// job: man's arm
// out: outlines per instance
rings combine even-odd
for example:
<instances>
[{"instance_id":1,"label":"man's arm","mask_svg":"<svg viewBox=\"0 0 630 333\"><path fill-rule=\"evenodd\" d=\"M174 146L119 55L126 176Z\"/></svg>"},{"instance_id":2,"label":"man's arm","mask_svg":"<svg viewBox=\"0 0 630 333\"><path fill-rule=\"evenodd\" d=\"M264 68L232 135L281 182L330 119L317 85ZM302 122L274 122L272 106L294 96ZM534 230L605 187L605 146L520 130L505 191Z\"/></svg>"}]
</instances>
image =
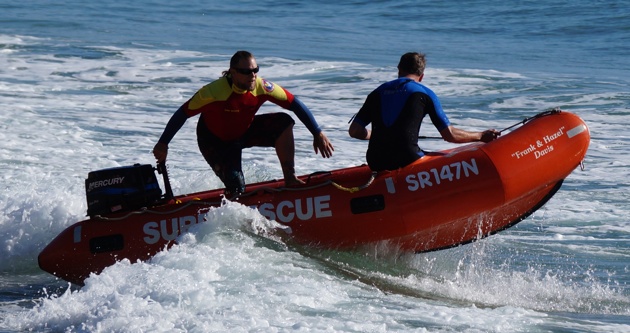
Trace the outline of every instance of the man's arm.
<instances>
[{"instance_id":1,"label":"man's arm","mask_svg":"<svg viewBox=\"0 0 630 333\"><path fill-rule=\"evenodd\" d=\"M351 124L348 131L350 137L362 140L369 140L371 137L371 130L366 128L371 122L370 118L375 114L380 114L380 96L375 92L371 92L367 97L364 103L361 108L355 116L353 116Z\"/></svg>"},{"instance_id":2,"label":"man's arm","mask_svg":"<svg viewBox=\"0 0 630 333\"><path fill-rule=\"evenodd\" d=\"M321 153L322 157L327 158L331 157L334 150L333 146L325 134L324 134L314 118L313 114L310 111L298 98L294 96L294 99L289 108L289 110L293 111L303 124L304 124L314 137L313 144L315 153Z\"/></svg>"},{"instance_id":3,"label":"man's arm","mask_svg":"<svg viewBox=\"0 0 630 333\"><path fill-rule=\"evenodd\" d=\"M488 130L481 132L474 132L462 130L450 125L444 129L440 131L441 136L445 141L453 143L464 143L480 141L484 142L488 142L492 141L497 138L501 133L493 129Z\"/></svg>"},{"instance_id":4,"label":"man's arm","mask_svg":"<svg viewBox=\"0 0 630 333\"><path fill-rule=\"evenodd\" d=\"M298 98L294 96L294 99L288 109L296 114L298 118L307 128L314 137L322 131L315 119L312 113Z\"/></svg>"},{"instance_id":5,"label":"man's arm","mask_svg":"<svg viewBox=\"0 0 630 333\"><path fill-rule=\"evenodd\" d=\"M185 112L185 110L187 107L188 103L185 103L175 112L167 124L165 129L153 150L153 153L158 163L163 163L166 159L168 152L168 145L172 139L179 130L185 123L188 117Z\"/></svg>"},{"instance_id":6,"label":"man's arm","mask_svg":"<svg viewBox=\"0 0 630 333\"><path fill-rule=\"evenodd\" d=\"M357 139L364 140L369 140L371 136L371 131L364 126L363 126L358 122L355 119L351 124L348 131L350 136Z\"/></svg>"}]
</instances>

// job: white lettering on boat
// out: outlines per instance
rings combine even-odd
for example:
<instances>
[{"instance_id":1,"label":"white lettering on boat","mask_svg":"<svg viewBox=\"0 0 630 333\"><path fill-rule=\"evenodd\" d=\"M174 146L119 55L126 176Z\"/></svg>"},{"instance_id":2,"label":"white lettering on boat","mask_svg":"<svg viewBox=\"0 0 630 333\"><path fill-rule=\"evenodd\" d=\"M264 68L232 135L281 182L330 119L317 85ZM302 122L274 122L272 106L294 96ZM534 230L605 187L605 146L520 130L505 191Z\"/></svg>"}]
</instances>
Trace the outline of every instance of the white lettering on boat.
<instances>
[{"instance_id":1,"label":"white lettering on boat","mask_svg":"<svg viewBox=\"0 0 630 333\"><path fill-rule=\"evenodd\" d=\"M303 221L317 218L332 217L332 212L330 208L330 195L303 198L299 198L292 200L285 200L276 204L272 203L264 203L258 206L254 205L249 207L257 209L264 216L268 219L286 223L292 222L296 218Z\"/></svg>"},{"instance_id":2,"label":"white lettering on boat","mask_svg":"<svg viewBox=\"0 0 630 333\"><path fill-rule=\"evenodd\" d=\"M561 126L556 132L548 135L544 135L540 140L536 140L535 144L530 143L528 148L514 152L511 156L519 159L533 153L535 159L537 159L553 151L554 151L554 146L549 143L551 143L565 134L565 126ZM568 132L570 132L569 139L573 136L573 131L579 131L579 129L573 129Z\"/></svg>"},{"instance_id":3,"label":"white lettering on boat","mask_svg":"<svg viewBox=\"0 0 630 333\"><path fill-rule=\"evenodd\" d=\"M289 223L296 218L300 220L309 220L315 218L323 218L332 216L332 211L330 205L330 195L323 195L314 197L300 198L292 200L285 200L276 204L272 203L264 203L258 206L251 206L251 208L258 209L261 214L270 220L274 220L285 223ZM161 220L158 222L152 221L148 222L143 225L144 241L148 244L155 244L161 240L169 242L176 239L179 235L184 233L193 225L207 221L205 218L206 213L201 213L196 216L188 215Z\"/></svg>"},{"instance_id":4,"label":"white lettering on boat","mask_svg":"<svg viewBox=\"0 0 630 333\"><path fill-rule=\"evenodd\" d=\"M396 193L395 184L394 186L393 178L391 177L389 177L385 179L386 187L389 193L393 194Z\"/></svg>"},{"instance_id":5,"label":"white lettering on boat","mask_svg":"<svg viewBox=\"0 0 630 333\"><path fill-rule=\"evenodd\" d=\"M512 155L512 156L517 158L518 159L519 159L535 151L536 151L536 146L533 145L533 144L529 144L531 145L527 148L523 150L514 152Z\"/></svg>"},{"instance_id":6,"label":"white lettering on boat","mask_svg":"<svg viewBox=\"0 0 630 333\"><path fill-rule=\"evenodd\" d=\"M547 135L543 137L545 144L548 144L553 141L560 137L564 134L564 130L565 126L563 126L559 128L557 132L550 135Z\"/></svg>"},{"instance_id":7,"label":"white lettering on boat","mask_svg":"<svg viewBox=\"0 0 630 333\"><path fill-rule=\"evenodd\" d=\"M144 224L143 231L145 235L144 240L147 244L155 244L162 239L166 241L172 241L180 234L185 233L191 226L205 221L205 213L194 216L187 215L189 216L174 217L169 220L162 220L159 222L148 222Z\"/></svg>"},{"instance_id":8,"label":"white lettering on boat","mask_svg":"<svg viewBox=\"0 0 630 333\"><path fill-rule=\"evenodd\" d=\"M474 158L469 161L470 162L464 161L448 164L438 168L433 168L427 171L422 171L415 174L408 174L405 179L408 185L408 189L411 191L415 191L436 185L438 185L446 181L451 182L463 178L467 178L473 175L479 175L479 170Z\"/></svg>"},{"instance_id":9,"label":"white lettering on boat","mask_svg":"<svg viewBox=\"0 0 630 333\"><path fill-rule=\"evenodd\" d=\"M121 177L116 177L108 179L95 181L89 183L88 185L88 189L87 191L89 192L97 188L114 185L122 184L124 180L125 176Z\"/></svg>"},{"instance_id":10,"label":"white lettering on boat","mask_svg":"<svg viewBox=\"0 0 630 333\"><path fill-rule=\"evenodd\" d=\"M553 151L555 146L551 145L543 149L538 151L535 151L535 158L537 159Z\"/></svg>"}]
</instances>

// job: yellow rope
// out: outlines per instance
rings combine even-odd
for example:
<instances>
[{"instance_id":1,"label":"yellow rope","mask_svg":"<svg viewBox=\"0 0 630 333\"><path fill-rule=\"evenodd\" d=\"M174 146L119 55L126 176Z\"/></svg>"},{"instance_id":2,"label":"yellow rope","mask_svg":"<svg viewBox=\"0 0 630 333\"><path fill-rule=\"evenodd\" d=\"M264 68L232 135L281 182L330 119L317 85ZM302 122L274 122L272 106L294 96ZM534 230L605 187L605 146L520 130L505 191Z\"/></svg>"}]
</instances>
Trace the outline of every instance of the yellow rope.
<instances>
[{"instance_id":1,"label":"yellow rope","mask_svg":"<svg viewBox=\"0 0 630 333\"><path fill-rule=\"evenodd\" d=\"M354 193L366 188L370 186L373 181L375 177L376 173L373 172L370 178L366 184L349 188L343 186L338 184L331 180L331 184L338 189L352 193Z\"/></svg>"},{"instance_id":2,"label":"yellow rope","mask_svg":"<svg viewBox=\"0 0 630 333\"><path fill-rule=\"evenodd\" d=\"M348 188L338 184L334 182L330 183L335 187L340 190L346 191L352 193L358 192L362 188L356 187Z\"/></svg>"}]
</instances>

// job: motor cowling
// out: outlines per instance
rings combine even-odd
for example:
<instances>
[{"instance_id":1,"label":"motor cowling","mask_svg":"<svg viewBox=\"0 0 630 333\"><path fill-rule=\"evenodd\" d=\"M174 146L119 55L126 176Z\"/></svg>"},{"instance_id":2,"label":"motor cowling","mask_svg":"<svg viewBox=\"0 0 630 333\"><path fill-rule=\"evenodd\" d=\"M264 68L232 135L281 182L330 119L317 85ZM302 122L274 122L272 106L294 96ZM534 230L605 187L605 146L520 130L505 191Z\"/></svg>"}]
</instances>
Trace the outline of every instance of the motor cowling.
<instances>
[{"instance_id":1,"label":"motor cowling","mask_svg":"<svg viewBox=\"0 0 630 333\"><path fill-rule=\"evenodd\" d=\"M153 166L148 164L135 164L132 166L128 166L105 169L90 172L85 182L87 205L88 205L87 214L91 217L135 210L154 205L161 199L162 191L157 180Z\"/></svg>"}]
</instances>

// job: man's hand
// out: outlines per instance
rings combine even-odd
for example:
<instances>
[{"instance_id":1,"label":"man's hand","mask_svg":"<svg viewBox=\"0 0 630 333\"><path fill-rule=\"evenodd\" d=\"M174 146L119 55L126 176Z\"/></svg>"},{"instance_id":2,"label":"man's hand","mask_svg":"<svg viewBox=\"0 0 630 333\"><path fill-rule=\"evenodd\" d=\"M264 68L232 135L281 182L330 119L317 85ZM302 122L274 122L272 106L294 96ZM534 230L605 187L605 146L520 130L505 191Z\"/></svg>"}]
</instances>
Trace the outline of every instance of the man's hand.
<instances>
[{"instance_id":1,"label":"man's hand","mask_svg":"<svg viewBox=\"0 0 630 333\"><path fill-rule=\"evenodd\" d=\"M166 144L158 142L155 146L153 150L153 153L158 163L165 163L168 152L168 147Z\"/></svg>"},{"instance_id":2,"label":"man's hand","mask_svg":"<svg viewBox=\"0 0 630 333\"><path fill-rule=\"evenodd\" d=\"M333 145L331 143L324 133L320 132L318 135L314 136L313 144L314 150L316 154L321 153L322 157L327 158L331 157L333 153L334 149Z\"/></svg>"},{"instance_id":3,"label":"man's hand","mask_svg":"<svg viewBox=\"0 0 630 333\"><path fill-rule=\"evenodd\" d=\"M500 132L494 129L490 129L483 132L482 132L480 141L485 142L485 143L490 142L498 138L501 134Z\"/></svg>"}]
</instances>

